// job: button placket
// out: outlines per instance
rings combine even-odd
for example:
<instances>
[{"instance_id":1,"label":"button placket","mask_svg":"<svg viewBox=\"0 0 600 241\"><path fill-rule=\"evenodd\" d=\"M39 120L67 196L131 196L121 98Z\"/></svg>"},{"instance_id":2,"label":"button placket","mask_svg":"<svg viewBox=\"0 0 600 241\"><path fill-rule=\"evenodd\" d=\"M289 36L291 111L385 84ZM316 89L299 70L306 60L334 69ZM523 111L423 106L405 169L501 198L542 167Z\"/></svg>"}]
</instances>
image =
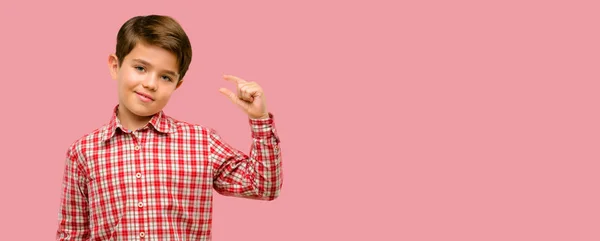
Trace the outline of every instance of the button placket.
<instances>
[{"instance_id":1,"label":"button placket","mask_svg":"<svg viewBox=\"0 0 600 241\"><path fill-rule=\"evenodd\" d=\"M134 133L136 137L136 141L134 144L134 150L136 158L136 170L135 174L137 185L136 183L137 191L137 199L138 201L136 205L140 216L144 217L144 220L148 220L146 209L147 203L145 199L146 195L146 178L141 178L147 174L146 169L147 168L146 163L146 154L144 150L144 145L147 133L146 134L143 127ZM140 231L139 235L140 239L148 240L149 239L148 235L144 231L147 227L148 224L144 221L141 220L138 223L142 229L138 231Z\"/></svg>"}]
</instances>

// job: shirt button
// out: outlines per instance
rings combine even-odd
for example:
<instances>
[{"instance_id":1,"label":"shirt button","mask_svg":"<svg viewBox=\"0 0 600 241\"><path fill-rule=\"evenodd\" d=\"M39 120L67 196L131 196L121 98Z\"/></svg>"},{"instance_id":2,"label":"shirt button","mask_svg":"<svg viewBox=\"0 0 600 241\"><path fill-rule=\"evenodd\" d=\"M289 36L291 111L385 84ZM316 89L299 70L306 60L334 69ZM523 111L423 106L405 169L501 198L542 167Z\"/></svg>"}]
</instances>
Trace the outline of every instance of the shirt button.
<instances>
[{"instance_id":1,"label":"shirt button","mask_svg":"<svg viewBox=\"0 0 600 241\"><path fill-rule=\"evenodd\" d=\"M138 178L141 178L142 174L141 176L141 173L136 173L136 175L134 175Z\"/></svg>"},{"instance_id":2,"label":"shirt button","mask_svg":"<svg viewBox=\"0 0 600 241\"><path fill-rule=\"evenodd\" d=\"M144 236L145 238L145 233L144 232L140 232L139 236L143 238Z\"/></svg>"},{"instance_id":3,"label":"shirt button","mask_svg":"<svg viewBox=\"0 0 600 241\"><path fill-rule=\"evenodd\" d=\"M134 148L136 151L140 149L140 148L137 144Z\"/></svg>"},{"instance_id":4,"label":"shirt button","mask_svg":"<svg viewBox=\"0 0 600 241\"><path fill-rule=\"evenodd\" d=\"M140 208L144 206L144 203L143 202L139 202L138 204L138 208L139 206Z\"/></svg>"}]
</instances>

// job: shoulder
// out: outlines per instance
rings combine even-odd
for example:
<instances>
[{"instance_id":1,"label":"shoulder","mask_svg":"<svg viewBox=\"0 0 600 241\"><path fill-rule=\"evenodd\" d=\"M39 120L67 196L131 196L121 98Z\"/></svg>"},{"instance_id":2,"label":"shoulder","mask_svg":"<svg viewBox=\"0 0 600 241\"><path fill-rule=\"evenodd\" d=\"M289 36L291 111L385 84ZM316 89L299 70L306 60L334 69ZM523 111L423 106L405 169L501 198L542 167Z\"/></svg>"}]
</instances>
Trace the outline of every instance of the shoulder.
<instances>
[{"instance_id":1,"label":"shoulder","mask_svg":"<svg viewBox=\"0 0 600 241\"><path fill-rule=\"evenodd\" d=\"M89 150L87 149L92 149L95 147L99 146L102 141L102 136L106 135L108 124L104 124L104 125L93 130L80 136L72 142L69 146L67 150L67 156L71 157L75 157L83 154Z\"/></svg>"},{"instance_id":2,"label":"shoulder","mask_svg":"<svg viewBox=\"0 0 600 241\"><path fill-rule=\"evenodd\" d=\"M174 118L170 116L165 116L166 120L170 123L171 131L176 134L183 134L193 136L208 137L214 134L216 131L211 127L196 123L193 123L186 121Z\"/></svg>"}]
</instances>

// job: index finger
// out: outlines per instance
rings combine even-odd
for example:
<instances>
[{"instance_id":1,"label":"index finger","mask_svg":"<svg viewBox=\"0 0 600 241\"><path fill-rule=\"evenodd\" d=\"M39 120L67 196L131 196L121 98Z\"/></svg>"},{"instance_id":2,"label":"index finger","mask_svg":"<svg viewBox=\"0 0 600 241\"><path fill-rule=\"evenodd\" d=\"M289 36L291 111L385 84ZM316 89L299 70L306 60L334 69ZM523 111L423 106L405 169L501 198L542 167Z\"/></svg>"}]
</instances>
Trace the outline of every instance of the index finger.
<instances>
[{"instance_id":1,"label":"index finger","mask_svg":"<svg viewBox=\"0 0 600 241\"><path fill-rule=\"evenodd\" d=\"M224 79L232 82L237 84L241 84L246 83L246 81L238 77L231 75L223 75Z\"/></svg>"}]
</instances>

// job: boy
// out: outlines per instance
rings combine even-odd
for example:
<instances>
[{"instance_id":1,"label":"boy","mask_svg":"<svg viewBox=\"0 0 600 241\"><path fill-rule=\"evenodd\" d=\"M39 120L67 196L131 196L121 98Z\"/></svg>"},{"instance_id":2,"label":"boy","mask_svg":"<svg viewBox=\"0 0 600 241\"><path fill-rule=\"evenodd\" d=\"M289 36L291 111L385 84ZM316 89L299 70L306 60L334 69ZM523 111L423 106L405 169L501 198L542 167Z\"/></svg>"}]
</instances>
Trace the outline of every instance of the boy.
<instances>
[{"instance_id":1,"label":"boy","mask_svg":"<svg viewBox=\"0 0 600 241\"><path fill-rule=\"evenodd\" d=\"M175 90L181 86L192 57L191 46L187 35L175 20L167 16L150 15L131 18L123 24L117 35L116 53L109 56L108 63L111 76L117 81L119 102L113 110L109 123L75 141L67 151L56 240L211 240L212 188L224 195L264 200L273 200L278 196L282 183L279 139L274 128L273 115L266 110L264 93L259 85L233 76L223 76L238 86L236 94L224 88L219 91L248 114L253 142L249 156L227 145L213 129L180 121L166 115L162 110Z\"/></svg>"}]
</instances>

